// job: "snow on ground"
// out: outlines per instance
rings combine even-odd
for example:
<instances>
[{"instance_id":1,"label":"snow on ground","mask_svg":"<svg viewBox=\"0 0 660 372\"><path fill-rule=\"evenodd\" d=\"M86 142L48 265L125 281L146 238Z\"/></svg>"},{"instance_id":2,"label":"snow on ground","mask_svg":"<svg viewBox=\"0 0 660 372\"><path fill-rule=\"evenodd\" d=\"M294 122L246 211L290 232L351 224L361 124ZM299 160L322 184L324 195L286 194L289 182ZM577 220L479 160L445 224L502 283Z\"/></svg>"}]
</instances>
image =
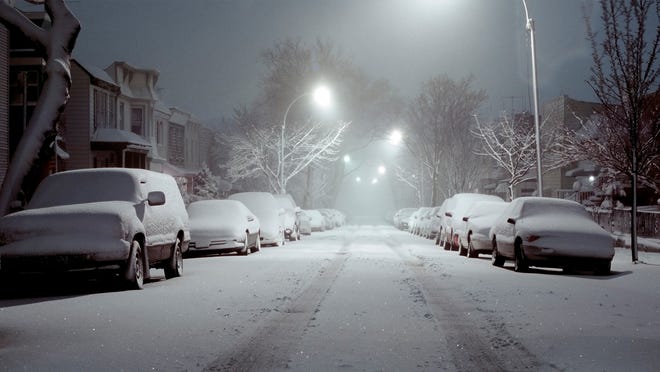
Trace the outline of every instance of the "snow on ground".
<instances>
[{"instance_id":1,"label":"snow on ground","mask_svg":"<svg viewBox=\"0 0 660 372\"><path fill-rule=\"evenodd\" d=\"M510 262L503 268L492 267L488 254L472 260L441 249L428 240L385 226L352 226L311 235L281 247L270 247L246 257L232 255L203 257L184 260L184 277L165 281L161 270L152 270L155 281L146 284L143 291L115 291L93 283L75 289L39 281L33 292L0 296L0 370L227 370L249 368L276 370L347 369L370 370L465 370L465 366L499 356L502 369L554 370L651 371L660 369L660 253L640 252L641 264L632 264L629 250L617 248L610 276L595 276L585 273L567 275L558 270L534 269L529 273L515 273Z\"/></svg>"}]
</instances>

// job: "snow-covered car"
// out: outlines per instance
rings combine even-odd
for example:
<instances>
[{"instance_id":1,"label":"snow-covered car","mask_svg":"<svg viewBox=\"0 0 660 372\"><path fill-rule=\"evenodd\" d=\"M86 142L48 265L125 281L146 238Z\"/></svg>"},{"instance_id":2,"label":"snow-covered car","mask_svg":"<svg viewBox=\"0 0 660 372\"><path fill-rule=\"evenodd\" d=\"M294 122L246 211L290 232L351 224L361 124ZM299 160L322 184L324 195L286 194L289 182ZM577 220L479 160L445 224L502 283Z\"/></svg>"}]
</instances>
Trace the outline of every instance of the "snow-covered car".
<instances>
[{"instance_id":1,"label":"snow-covered car","mask_svg":"<svg viewBox=\"0 0 660 372\"><path fill-rule=\"evenodd\" d=\"M417 210L417 208L402 208L395 213L393 217L393 223L396 228L400 230L408 230L408 224L411 214Z\"/></svg>"},{"instance_id":2,"label":"snow-covered car","mask_svg":"<svg viewBox=\"0 0 660 372\"><path fill-rule=\"evenodd\" d=\"M441 212L441 206L435 206L429 214L429 220L426 226L425 236L430 239L436 239L437 236L440 229L440 226L442 222L442 218L440 214Z\"/></svg>"},{"instance_id":3,"label":"snow-covered car","mask_svg":"<svg viewBox=\"0 0 660 372\"><path fill-rule=\"evenodd\" d=\"M103 267L118 268L121 277L129 288L143 288L144 279L149 278L149 268L164 268L166 279L182 275L183 262L182 255L187 251L190 238L188 215L177 184L171 176L146 170L118 168L98 168L63 172L47 176L38 187L25 210L7 215L0 220L0 267L3 273L82 269Z\"/></svg>"},{"instance_id":4,"label":"snow-covered car","mask_svg":"<svg viewBox=\"0 0 660 372\"><path fill-rule=\"evenodd\" d=\"M465 228L460 229L459 238L459 245L462 247L467 247L467 256L470 258L477 258L480 253L492 253L492 245L489 236L490 230L497 218L510 203L502 201L478 201L471 206L463 218Z\"/></svg>"},{"instance_id":5,"label":"snow-covered car","mask_svg":"<svg viewBox=\"0 0 660 372\"><path fill-rule=\"evenodd\" d=\"M326 223L325 218L318 210L303 210L305 214L309 216L310 218L310 223L312 232L317 231L325 231L326 227Z\"/></svg>"},{"instance_id":6,"label":"snow-covered car","mask_svg":"<svg viewBox=\"0 0 660 372\"><path fill-rule=\"evenodd\" d=\"M259 251L261 246L260 237L260 224L258 219L242 202L235 200L200 200L190 204L187 209L189 215L191 240L189 246L189 252L235 252L242 255L247 255L253 251Z\"/></svg>"},{"instance_id":7,"label":"snow-covered car","mask_svg":"<svg viewBox=\"0 0 660 372\"><path fill-rule=\"evenodd\" d=\"M442 241L441 245L446 250L458 250L460 255L466 255L468 250L464 247L460 248L459 241L459 235L464 227L463 218L471 205L478 201L504 201L499 196L473 193L460 193L452 196L445 206L445 217L443 220L442 233Z\"/></svg>"},{"instance_id":8,"label":"snow-covered car","mask_svg":"<svg viewBox=\"0 0 660 372\"><path fill-rule=\"evenodd\" d=\"M300 224L298 212L301 210L296 204L291 195L287 194L285 195L279 194L275 194L274 197L279 207L284 210L284 230L285 238L289 240L289 241L300 240L300 231L299 233Z\"/></svg>"},{"instance_id":9,"label":"snow-covered car","mask_svg":"<svg viewBox=\"0 0 660 372\"><path fill-rule=\"evenodd\" d=\"M261 245L274 245L279 246L284 245L284 210L279 207L273 195L267 192L241 192L229 196L228 199L233 200L237 200L241 202L259 219L260 227L260 231Z\"/></svg>"},{"instance_id":10,"label":"snow-covered car","mask_svg":"<svg viewBox=\"0 0 660 372\"><path fill-rule=\"evenodd\" d=\"M523 197L513 200L497 219L490 231L489 236L492 243L492 257L493 265L502 267L506 260L515 260L515 271L522 272L527 271L530 266L557 267L567 270L584 269L593 269L596 274L605 275L611 271L611 262L614 256L613 237L594 221L582 205L573 201L543 197Z\"/></svg>"},{"instance_id":11,"label":"snow-covered car","mask_svg":"<svg viewBox=\"0 0 660 372\"><path fill-rule=\"evenodd\" d=\"M299 228L300 234L307 235L311 235L312 231L312 218L308 215L306 211L302 210L301 209L299 213L298 211L299 223Z\"/></svg>"}]
</instances>

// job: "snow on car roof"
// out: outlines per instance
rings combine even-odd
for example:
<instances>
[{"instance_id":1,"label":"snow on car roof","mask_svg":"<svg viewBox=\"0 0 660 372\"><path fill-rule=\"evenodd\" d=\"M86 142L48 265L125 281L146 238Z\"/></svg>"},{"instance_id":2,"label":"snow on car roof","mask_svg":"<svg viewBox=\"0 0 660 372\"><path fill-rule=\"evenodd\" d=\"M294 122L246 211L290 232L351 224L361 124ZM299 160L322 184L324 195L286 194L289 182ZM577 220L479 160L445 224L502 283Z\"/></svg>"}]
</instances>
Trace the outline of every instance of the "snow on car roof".
<instances>
[{"instance_id":1,"label":"snow on car roof","mask_svg":"<svg viewBox=\"0 0 660 372\"><path fill-rule=\"evenodd\" d=\"M187 209L191 220L199 218L203 219L208 218L213 218L228 219L235 218L238 216L242 216L248 209L244 207L243 203L237 200L203 200L192 202Z\"/></svg>"},{"instance_id":2,"label":"snow on car roof","mask_svg":"<svg viewBox=\"0 0 660 372\"><path fill-rule=\"evenodd\" d=\"M61 172L46 177L38 187L26 209L29 209L68 204L74 204L105 201L127 201L138 203L144 199L138 184L147 182L147 175L150 171L134 169L118 168L94 168Z\"/></svg>"}]
</instances>

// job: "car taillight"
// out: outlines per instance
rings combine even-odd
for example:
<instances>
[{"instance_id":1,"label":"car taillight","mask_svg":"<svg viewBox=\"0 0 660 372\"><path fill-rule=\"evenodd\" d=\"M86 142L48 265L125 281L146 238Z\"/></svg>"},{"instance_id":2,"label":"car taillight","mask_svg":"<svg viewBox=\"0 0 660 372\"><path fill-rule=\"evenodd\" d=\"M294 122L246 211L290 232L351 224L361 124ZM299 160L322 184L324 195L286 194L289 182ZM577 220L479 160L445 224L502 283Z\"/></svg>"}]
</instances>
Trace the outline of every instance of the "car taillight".
<instances>
[{"instance_id":1,"label":"car taillight","mask_svg":"<svg viewBox=\"0 0 660 372\"><path fill-rule=\"evenodd\" d=\"M540 237L541 236L534 235L530 235L527 237L527 241L530 242L532 242L539 239Z\"/></svg>"}]
</instances>

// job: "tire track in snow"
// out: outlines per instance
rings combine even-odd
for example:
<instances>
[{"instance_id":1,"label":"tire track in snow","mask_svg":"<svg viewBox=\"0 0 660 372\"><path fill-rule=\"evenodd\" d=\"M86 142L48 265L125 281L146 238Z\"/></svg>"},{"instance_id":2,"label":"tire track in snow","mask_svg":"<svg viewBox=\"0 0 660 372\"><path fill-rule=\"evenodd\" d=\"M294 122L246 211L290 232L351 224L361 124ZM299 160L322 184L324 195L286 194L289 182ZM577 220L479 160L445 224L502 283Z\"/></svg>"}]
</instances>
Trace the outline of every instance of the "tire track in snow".
<instances>
[{"instance_id":1,"label":"tire track in snow","mask_svg":"<svg viewBox=\"0 0 660 372\"><path fill-rule=\"evenodd\" d=\"M464 295L444 282L453 280L449 276L438 278L438 274L430 274L425 268L422 260L412 255L409 250L405 249L394 235L388 233L384 240L387 246L399 256L412 275L419 286L418 292L424 299L429 308L430 313L427 318L432 319L438 324L438 328L444 333L450 358L458 371L501 371L524 370L553 370L552 366L542 366L534 356L508 333L503 324L481 317L476 307L462 299ZM495 346L491 343L492 333L499 339L506 339L511 341L504 345Z\"/></svg>"},{"instance_id":2,"label":"tire track in snow","mask_svg":"<svg viewBox=\"0 0 660 372\"><path fill-rule=\"evenodd\" d=\"M286 369L289 362L289 357L295 350L303 336L305 330L312 321L318 309L350 256L349 249L351 240L348 232L344 235L342 245L328 264L320 269L308 287L293 301L285 309L281 310L259 327L250 335L237 343L235 347L222 353L216 360L206 366L205 371L238 371Z\"/></svg>"}]
</instances>

